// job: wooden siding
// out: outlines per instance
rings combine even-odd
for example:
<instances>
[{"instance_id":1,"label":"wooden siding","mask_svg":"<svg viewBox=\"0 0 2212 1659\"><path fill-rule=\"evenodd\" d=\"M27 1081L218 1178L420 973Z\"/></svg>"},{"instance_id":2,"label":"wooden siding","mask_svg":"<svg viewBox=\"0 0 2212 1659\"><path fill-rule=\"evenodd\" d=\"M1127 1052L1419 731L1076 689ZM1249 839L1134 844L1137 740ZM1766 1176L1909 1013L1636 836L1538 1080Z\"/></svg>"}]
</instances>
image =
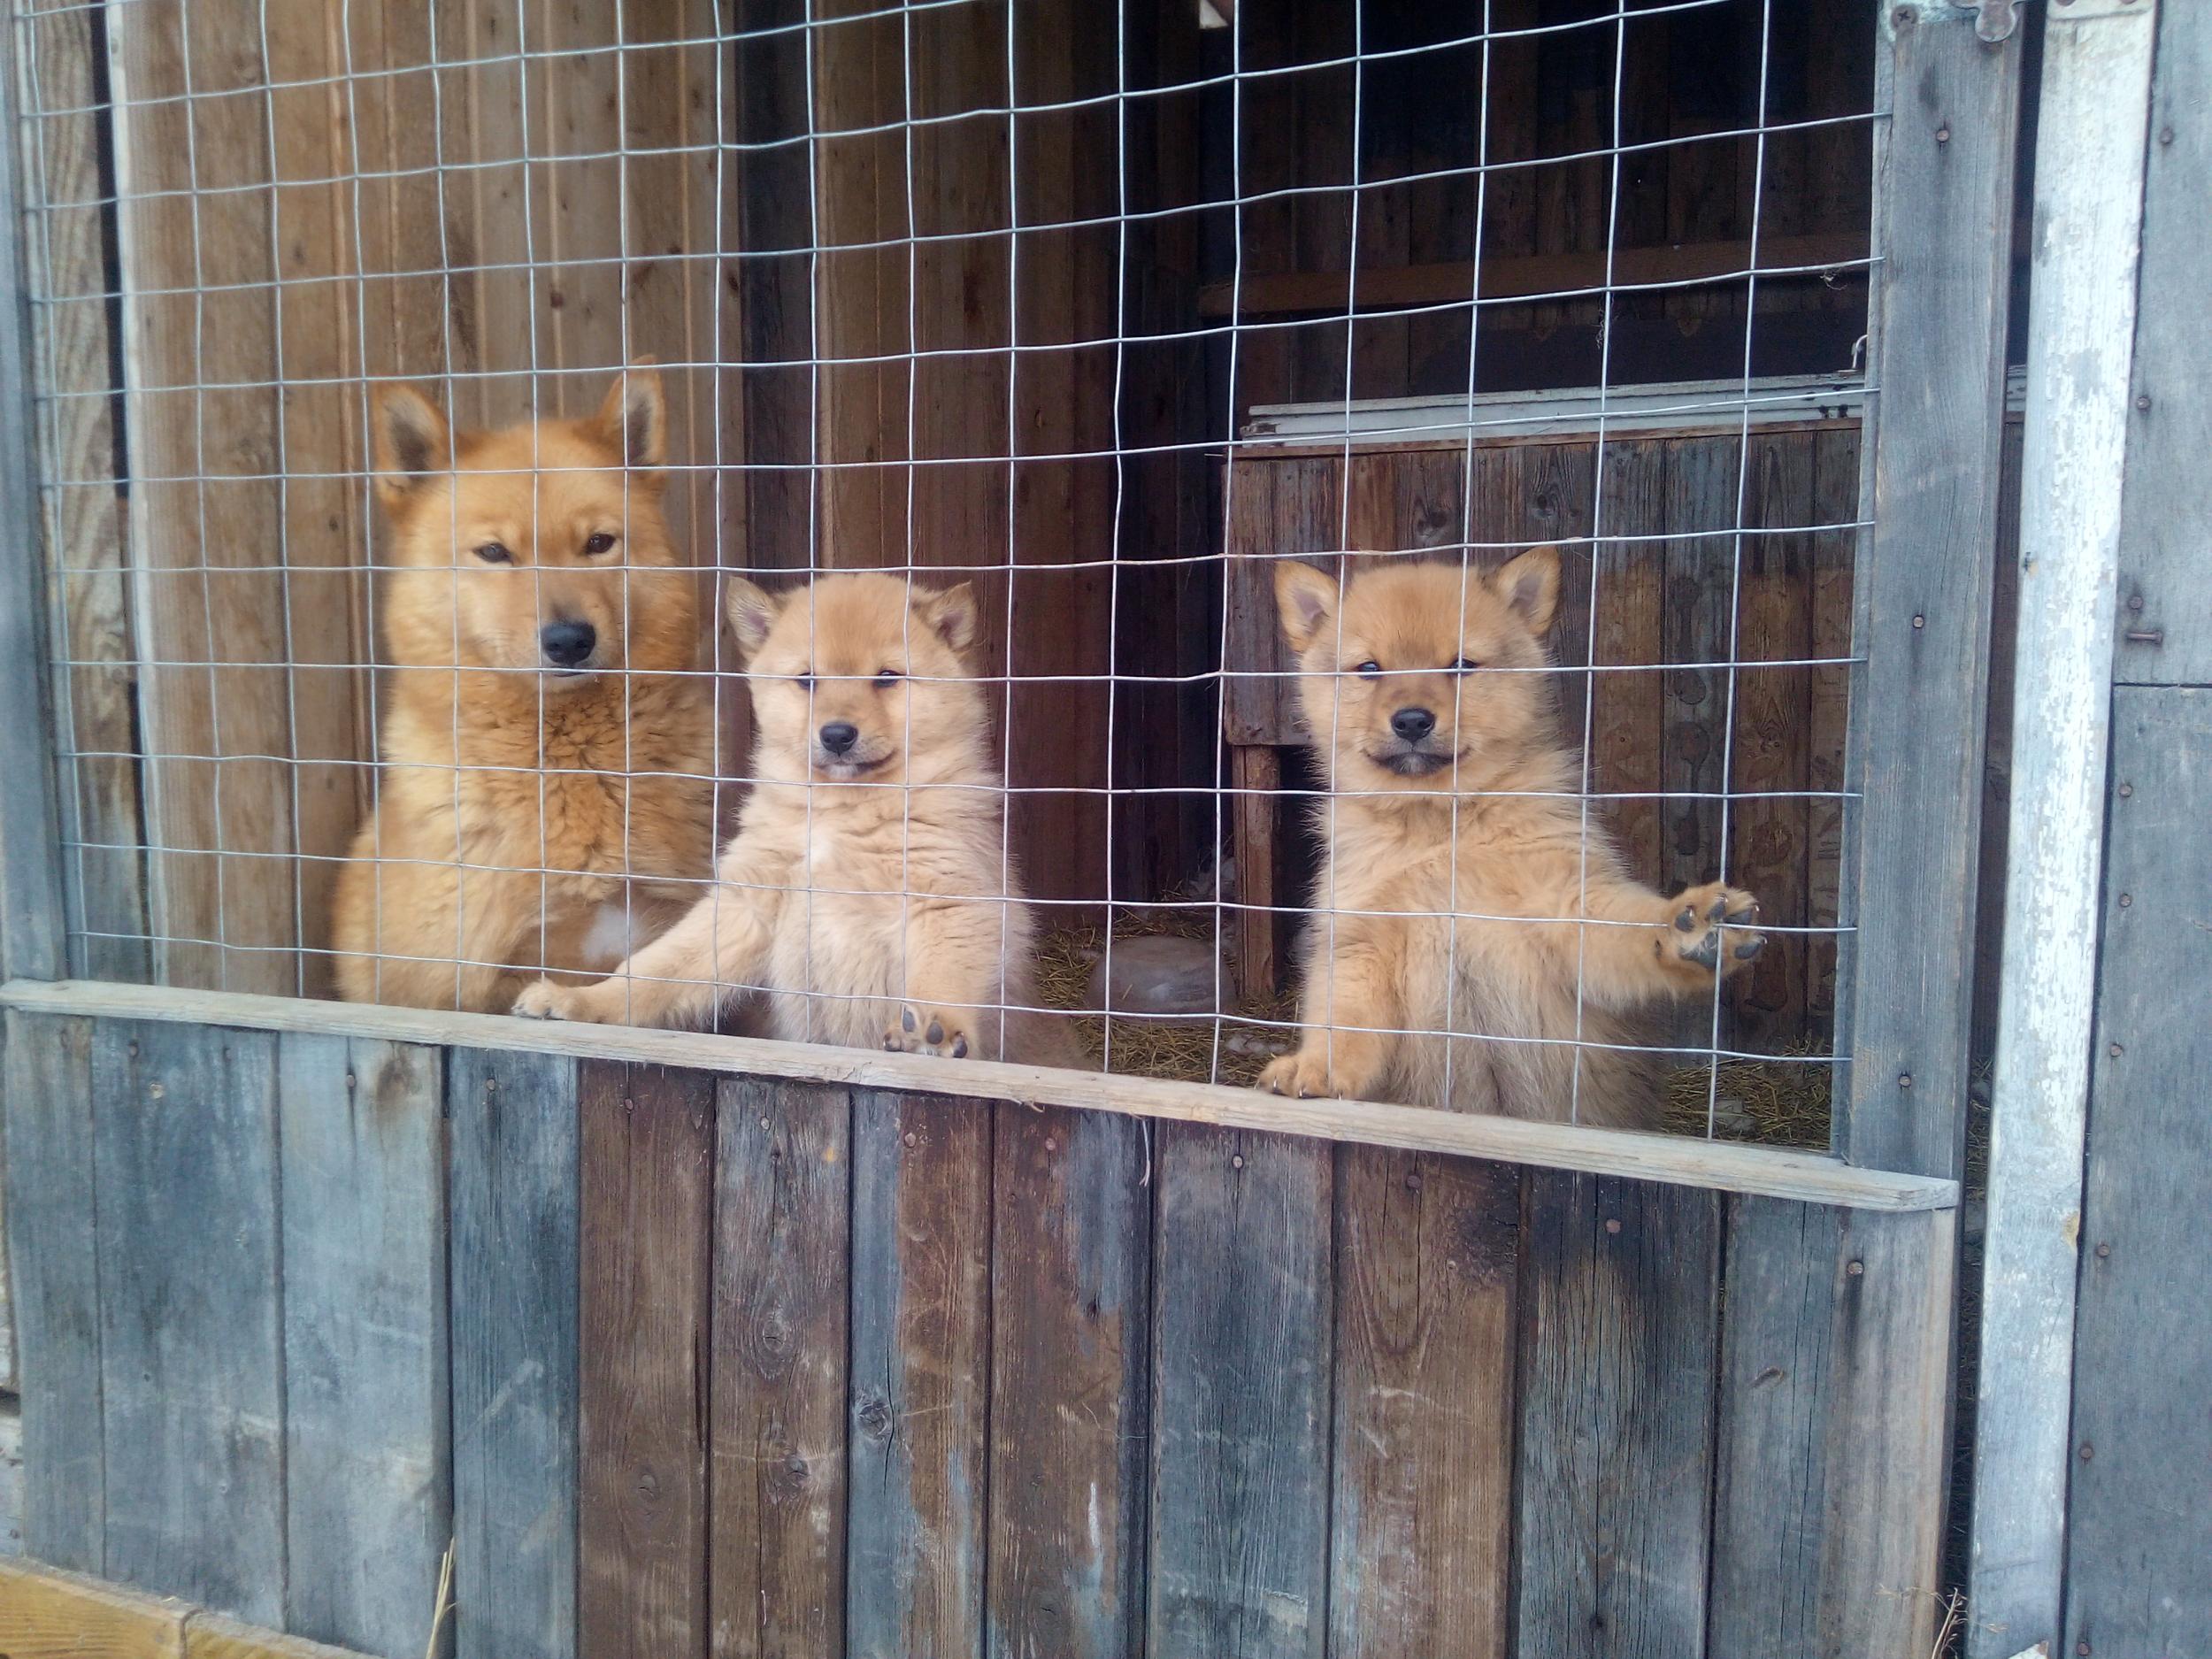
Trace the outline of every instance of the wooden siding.
<instances>
[{"instance_id":1,"label":"wooden siding","mask_svg":"<svg viewBox=\"0 0 2212 1659\"><path fill-rule=\"evenodd\" d=\"M25 1375L58 1381L88 1347L99 1363L78 1389L39 1397L26 1423L35 1554L390 1656L420 1652L445 1536L457 1540L457 1655L587 1654L1475 1655L1924 1653L1932 1632L1951 1258L1948 1210L1888 1215L1225 1127L633 1064L15 1011L7 1018L12 1240L26 1293ZM47 1230L41 1198L89 1160L96 1225L81 1251ZM342 1527L376 1528L385 1548L365 1562L334 1547ZM211 1238L182 1209L220 1202L233 1220ZM367 1432L333 1446L334 1410Z\"/></svg>"}]
</instances>

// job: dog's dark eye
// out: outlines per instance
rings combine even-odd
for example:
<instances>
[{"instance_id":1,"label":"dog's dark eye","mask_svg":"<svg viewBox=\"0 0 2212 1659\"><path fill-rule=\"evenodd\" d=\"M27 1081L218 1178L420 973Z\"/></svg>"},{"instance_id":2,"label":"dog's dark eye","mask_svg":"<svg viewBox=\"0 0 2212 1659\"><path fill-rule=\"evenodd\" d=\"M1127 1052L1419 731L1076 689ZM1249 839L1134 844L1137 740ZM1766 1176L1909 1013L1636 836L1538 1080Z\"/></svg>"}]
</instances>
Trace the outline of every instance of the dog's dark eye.
<instances>
[{"instance_id":1,"label":"dog's dark eye","mask_svg":"<svg viewBox=\"0 0 2212 1659\"><path fill-rule=\"evenodd\" d=\"M900 671L887 667L882 667L878 670L874 679L874 684L879 688L888 688L901 677Z\"/></svg>"},{"instance_id":2,"label":"dog's dark eye","mask_svg":"<svg viewBox=\"0 0 2212 1659\"><path fill-rule=\"evenodd\" d=\"M1463 657L1455 660L1452 666L1451 672L1457 673L1463 673L1479 668L1481 664L1476 660Z\"/></svg>"},{"instance_id":3,"label":"dog's dark eye","mask_svg":"<svg viewBox=\"0 0 2212 1659\"><path fill-rule=\"evenodd\" d=\"M1370 660L1358 664L1356 671L1363 677L1372 678L1379 676L1382 672L1380 664L1377 661Z\"/></svg>"},{"instance_id":4,"label":"dog's dark eye","mask_svg":"<svg viewBox=\"0 0 2212 1659\"><path fill-rule=\"evenodd\" d=\"M488 564L512 564L512 554L505 545L497 541L490 541L476 547L472 551L479 559Z\"/></svg>"},{"instance_id":5,"label":"dog's dark eye","mask_svg":"<svg viewBox=\"0 0 2212 1659\"><path fill-rule=\"evenodd\" d=\"M586 556L597 556L611 550L615 544L615 536L606 533L595 533L587 540L583 550Z\"/></svg>"},{"instance_id":6,"label":"dog's dark eye","mask_svg":"<svg viewBox=\"0 0 2212 1659\"><path fill-rule=\"evenodd\" d=\"M809 672L793 676L794 683L803 689L811 691L815 683L815 677Z\"/></svg>"}]
</instances>

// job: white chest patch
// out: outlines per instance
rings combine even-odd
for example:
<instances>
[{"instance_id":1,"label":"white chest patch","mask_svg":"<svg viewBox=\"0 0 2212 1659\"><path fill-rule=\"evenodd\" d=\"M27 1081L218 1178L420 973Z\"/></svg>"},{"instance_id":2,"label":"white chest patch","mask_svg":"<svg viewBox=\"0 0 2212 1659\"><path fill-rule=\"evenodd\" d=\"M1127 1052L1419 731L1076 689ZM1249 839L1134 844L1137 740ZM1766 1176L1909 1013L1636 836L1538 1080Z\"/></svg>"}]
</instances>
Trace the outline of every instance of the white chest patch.
<instances>
[{"instance_id":1,"label":"white chest patch","mask_svg":"<svg viewBox=\"0 0 2212 1659\"><path fill-rule=\"evenodd\" d=\"M582 945L586 960L612 965L625 960L634 949L634 918L625 903L618 901L600 904Z\"/></svg>"}]
</instances>

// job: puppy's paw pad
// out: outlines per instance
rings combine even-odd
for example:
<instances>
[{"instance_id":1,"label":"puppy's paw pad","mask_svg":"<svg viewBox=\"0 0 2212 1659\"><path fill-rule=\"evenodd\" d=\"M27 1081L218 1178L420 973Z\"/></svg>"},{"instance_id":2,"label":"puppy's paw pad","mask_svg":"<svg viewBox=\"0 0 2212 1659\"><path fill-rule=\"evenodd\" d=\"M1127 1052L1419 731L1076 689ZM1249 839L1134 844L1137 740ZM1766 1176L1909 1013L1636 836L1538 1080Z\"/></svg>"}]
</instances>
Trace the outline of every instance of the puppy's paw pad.
<instances>
[{"instance_id":1,"label":"puppy's paw pad","mask_svg":"<svg viewBox=\"0 0 2212 1659\"><path fill-rule=\"evenodd\" d=\"M1326 1054L1300 1052L1278 1057L1263 1068L1256 1080L1256 1087L1279 1095L1293 1098L1335 1098L1341 1093L1333 1077Z\"/></svg>"},{"instance_id":2,"label":"puppy's paw pad","mask_svg":"<svg viewBox=\"0 0 2212 1659\"><path fill-rule=\"evenodd\" d=\"M1673 954L1686 965L1709 972L1726 974L1757 958L1766 946L1766 935L1755 930L1761 914L1755 896L1742 890L1716 883L1687 890L1674 900L1671 932Z\"/></svg>"},{"instance_id":3,"label":"puppy's paw pad","mask_svg":"<svg viewBox=\"0 0 2212 1659\"><path fill-rule=\"evenodd\" d=\"M529 1018L557 1020L567 1018L567 996L564 989L547 980L541 980L525 988L516 1000L511 1011L517 1016Z\"/></svg>"},{"instance_id":4,"label":"puppy's paw pad","mask_svg":"<svg viewBox=\"0 0 2212 1659\"><path fill-rule=\"evenodd\" d=\"M885 1033L884 1047L887 1051L912 1053L958 1059L969 1057L974 1046L957 1018L931 1008L910 1005L903 1006L898 1024Z\"/></svg>"}]
</instances>

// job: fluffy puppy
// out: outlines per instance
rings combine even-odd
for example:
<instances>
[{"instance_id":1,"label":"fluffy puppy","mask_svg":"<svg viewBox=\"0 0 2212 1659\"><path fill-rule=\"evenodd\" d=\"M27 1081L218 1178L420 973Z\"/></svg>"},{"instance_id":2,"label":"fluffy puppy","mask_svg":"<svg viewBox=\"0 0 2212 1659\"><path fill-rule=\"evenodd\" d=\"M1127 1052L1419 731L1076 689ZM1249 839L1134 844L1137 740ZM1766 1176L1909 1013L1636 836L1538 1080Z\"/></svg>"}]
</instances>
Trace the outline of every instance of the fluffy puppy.
<instances>
[{"instance_id":1,"label":"fluffy puppy","mask_svg":"<svg viewBox=\"0 0 2212 1659\"><path fill-rule=\"evenodd\" d=\"M374 812L358 832L335 887L333 925L338 991L345 1000L496 1012L547 968L598 974L683 910L711 871L713 707L710 686L695 670L700 635L695 572L680 558L663 513L664 402L657 373L640 365L618 380L595 416L453 435L438 410L411 387L387 387L374 406L375 487L388 525L379 613L392 671L379 701L382 768Z\"/></svg>"},{"instance_id":2,"label":"fluffy puppy","mask_svg":"<svg viewBox=\"0 0 2212 1659\"><path fill-rule=\"evenodd\" d=\"M718 885L679 923L595 986L531 986L514 1010L530 1016L649 1025L704 1025L743 987L764 996L766 1035L938 1055L1066 1063L1074 1053L1059 1020L1002 1012L1008 1004L1032 1006L1033 914L1004 858L1002 778L993 762L985 697L963 656L977 632L977 603L968 585L932 591L890 574L829 575L779 597L740 579L727 583L725 616L746 661L756 726L752 788L718 868Z\"/></svg>"},{"instance_id":3,"label":"fluffy puppy","mask_svg":"<svg viewBox=\"0 0 2212 1659\"><path fill-rule=\"evenodd\" d=\"M1757 956L1763 943L1750 894L1716 883L1663 897L1632 879L1603 827L1585 811L1574 753L1555 729L1544 643L1560 588L1555 549L1526 551L1490 574L1434 561L1375 564L1347 580L1293 561L1275 571L1280 624L1300 662L1300 707L1333 793L1317 804L1326 853L1303 946L1301 1047L1269 1065L1259 1086L1288 1095L1378 1098L1467 1110L1624 1126L1653 1127L1660 1106L1655 1070L1644 1056L1601 1046L1643 1041L1641 1015L1666 999L1712 995L1715 980Z\"/></svg>"}]
</instances>

